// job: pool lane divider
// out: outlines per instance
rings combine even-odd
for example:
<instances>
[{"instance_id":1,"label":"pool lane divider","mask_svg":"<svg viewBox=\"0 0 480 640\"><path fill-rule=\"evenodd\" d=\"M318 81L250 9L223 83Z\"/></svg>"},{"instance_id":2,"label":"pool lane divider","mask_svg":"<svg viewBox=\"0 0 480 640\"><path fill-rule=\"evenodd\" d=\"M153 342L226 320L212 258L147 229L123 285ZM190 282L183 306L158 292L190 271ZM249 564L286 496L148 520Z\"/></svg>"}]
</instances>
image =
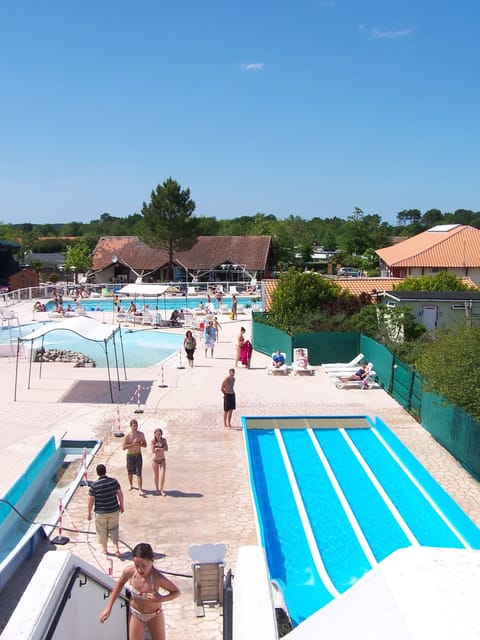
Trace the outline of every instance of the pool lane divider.
<instances>
[{"instance_id":1,"label":"pool lane divider","mask_svg":"<svg viewBox=\"0 0 480 640\"><path fill-rule=\"evenodd\" d=\"M466 548L472 548L472 547L453 524L426 490L417 480L415 477L395 452L385 440L376 428L371 428L371 432L375 435L390 455L400 467L421 494L450 530L464 546Z\"/></svg>"},{"instance_id":2,"label":"pool lane divider","mask_svg":"<svg viewBox=\"0 0 480 640\"><path fill-rule=\"evenodd\" d=\"M339 429L339 432L344 439L371 482L390 511L395 519L398 525L408 539L412 546L420 546L417 539L390 498L365 460L351 439L347 432L343 429Z\"/></svg>"},{"instance_id":3,"label":"pool lane divider","mask_svg":"<svg viewBox=\"0 0 480 640\"><path fill-rule=\"evenodd\" d=\"M312 429L308 427L307 432L327 475L331 485L335 492L340 503L362 549L371 567L375 567L378 563L358 521L339 483L333 470L330 465L324 452Z\"/></svg>"},{"instance_id":4,"label":"pool lane divider","mask_svg":"<svg viewBox=\"0 0 480 640\"><path fill-rule=\"evenodd\" d=\"M316 542L312 527L306 511L291 463L281 433L279 429L275 429L274 432L287 475L291 486L292 492L302 524L314 563L318 573L325 587L333 598L340 596L340 592L336 588L331 580L323 562L320 551Z\"/></svg>"}]
</instances>

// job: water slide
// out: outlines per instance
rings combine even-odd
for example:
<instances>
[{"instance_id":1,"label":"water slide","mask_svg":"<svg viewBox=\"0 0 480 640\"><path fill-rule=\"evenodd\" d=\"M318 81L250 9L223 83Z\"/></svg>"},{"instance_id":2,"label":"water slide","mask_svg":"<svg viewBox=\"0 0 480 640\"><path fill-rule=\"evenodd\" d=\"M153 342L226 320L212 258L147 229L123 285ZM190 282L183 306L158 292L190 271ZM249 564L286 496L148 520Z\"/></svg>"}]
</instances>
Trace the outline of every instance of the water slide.
<instances>
[{"instance_id":1,"label":"water slide","mask_svg":"<svg viewBox=\"0 0 480 640\"><path fill-rule=\"evenodd\" d=\"M477 528L380 420L369 429L280 429L247 431L253 490L258 512L260 535L265 548L271 577L282 586L291 618L296 625L346 591L371 569L399 548L422 545L439 547L480 548L480 533Z\"/></svg>"}]
</instances>

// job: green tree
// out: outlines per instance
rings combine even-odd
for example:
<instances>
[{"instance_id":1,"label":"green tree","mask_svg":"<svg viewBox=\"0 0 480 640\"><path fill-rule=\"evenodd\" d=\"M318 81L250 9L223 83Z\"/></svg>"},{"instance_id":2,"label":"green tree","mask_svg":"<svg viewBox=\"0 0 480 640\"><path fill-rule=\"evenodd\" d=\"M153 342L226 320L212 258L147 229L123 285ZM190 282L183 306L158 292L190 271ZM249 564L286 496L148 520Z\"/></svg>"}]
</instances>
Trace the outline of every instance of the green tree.
<instances>
[{"instance_id":1,"label":"green tree","mask_svg":"<svg viewBox=\"0 0 480 640\"><path fill-rule=\"evenodd\" d=\"M400 283L394 286L394 290L403 291L467 291L473 288L464 283L453 273L446 271L442 271L435 275L429 276L408 277Z\"/></svg>"},{"instance_id":2,"label":"green tree","mask_svg":"<svg viewBox=\"0 0 480 640\"><path fill-rule=\"evenodd\" d=\"M425 212L421 218L421 225L426 229L430 228L434 226L443 222L443 216L442 212L438 209L429 209L429 210Z\"/></svg>"},{"instance_id":3,"label":"green tree","mask_svg":"<svg viewBox=\"0 0 480 640\"><path fill-rule=\"evenodd\" d=\"M425 346L417 359L416 365L418 370L424 377L426 381L426 390L435 392L443 396L448 403L462 408L480 421L480 396L478 392L480 385L480 368L478 364L480 360L480 326L472 326L462 325L438 333L435 341Z\"/></svg>"},{"instance_id":4,"label":"green tree","mask_svg":"<svg viewBox=\"0 0 480 640\"><path fill-rule=\"evenodd\" d=\"M176 252L190 249L195 243L197 239L197 220L192 217L195 209L195 203L190 197L190 189L182 190L179 184L169 177L163 184L158 186L151 194L151 202L147 205L144 201L141 213L143 217L143 229L141 233L141 238L144 242L152 247L165 250L168 254L168 280L172 280L173 274L173 259Z\"/></svg>"},{"instance_id":5,"label":"green tree","mask_svg":"<svg viewBox=\"0 0 480 640\"><path fill-rule=\"evenodd\" d=\"M280 277L277 287L273 295L270 317L270 322L280 329L292 334L304 329L312 315L319 312L322 305L334 301L340 294L340 290L334 281L326 279L313 272L303 273L291 268L288 272Z\"/></svg>"},{"instance_id":6,"label":"green tree","mask_svg":"<svg viewBox=\"0 0 480 640\"><path fill-rule=\"evenodd\" d=\"M414 315L409 308L395 307L397 308L390 308L385 305L377 304L371 304L363 307L353 318L353 323L358 331L371 337L381 343L390 346L395 350L395 346L399 343L407 342L416 340L426 332L425 325L416 322Z\"/></svg>"},{"instance_id":7,"label":"green tree","mask_svg":"<svg viewBox=\"0 0 480 640\"><path fill-rule=\"evenodd\" d=\"M67 248L65 256L65 268L68 270L74 268L75 278L78 272L86 273L92 267L92 261L91 250L88 244L81 240L79 240Z\"/></svg>"}]
</instances>

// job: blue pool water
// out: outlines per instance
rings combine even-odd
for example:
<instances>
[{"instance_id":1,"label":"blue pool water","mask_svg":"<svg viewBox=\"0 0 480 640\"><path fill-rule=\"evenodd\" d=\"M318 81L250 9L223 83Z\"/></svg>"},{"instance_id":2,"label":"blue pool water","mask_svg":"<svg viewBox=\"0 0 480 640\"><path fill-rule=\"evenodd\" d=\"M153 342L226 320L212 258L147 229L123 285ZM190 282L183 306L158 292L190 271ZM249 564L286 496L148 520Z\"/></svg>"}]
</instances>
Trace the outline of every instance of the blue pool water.
<instances>
[{"instance_id":1,"label":"blue pool water","mask_svg":"<svg viewBox=\"0 0 480 640\"><path fill-rule=\"evenodd\" d=\"M122 329L122 338L125 357L125 366L135 368L142 368L159 363L169 357L181 348L184 336L179 334L159 331L148 328L144 330L131 331ZM103 345L84 339L69 331L58 330L45 334L44 343L44 349L66 349L80 352L93 358L97 367L106 367L106 359ZM44 323L32 323L21 327L22 337L46 324ZM115 362L114 349L112 341L108 341L108 355L111 367ZM9 340L9 331L4 328L0 333L0 343ZM119 338L116 336L117 353L119 365L122 365L121 349ZM15 341L18 334L18 330L12 327L11 333ZM41 339L33 343L36 348L41 346Z\"/></svg>"},{"instance_id":2,"label":"blue pool water","mask_svg":"<svg viewBox=\"0 0 480 640\"><path fill-rule=\"evenodd\" d=\"M480 531L379 418L374 421L362 416L366 428L288 428L289 418L272 418L278 428L268 428L268 419L262 418L263 428L254 429L255 419L245 417L244 422L251 481L262 543L265 549L271 578L282 586L287 605L294 624L298 624L346 590L374 566L396 550L411 545L480 549Z\"/></svg>"},{"instance_id":3,"label":"blue pool water","mask_svg":"<svg viewBox=\"0 0 480 640\"><path fill-rule=\"evenodd\" d=\"M208 303L206 296L186 297L154 298L134 297L132 296L128 298L121 298L120 303L121 308L127 311L133 300L140 312L146 303L153 312L158 309L159 312L185 308L192 310L199 306L202 301L204 306ZM100 311L113 312L113 298L109 298L90 298L81 300L81 304L87 311ZM253 305L252 297L237 297L238 304L245 305L249 304ZM53 311L56 307L53 301L49 301L46 306L48 312ZM231 308L231 297L224 297L222 303ZM212 303L214 311L218 311L218 303L212 298Z\"/></svg>"}]
</instances>

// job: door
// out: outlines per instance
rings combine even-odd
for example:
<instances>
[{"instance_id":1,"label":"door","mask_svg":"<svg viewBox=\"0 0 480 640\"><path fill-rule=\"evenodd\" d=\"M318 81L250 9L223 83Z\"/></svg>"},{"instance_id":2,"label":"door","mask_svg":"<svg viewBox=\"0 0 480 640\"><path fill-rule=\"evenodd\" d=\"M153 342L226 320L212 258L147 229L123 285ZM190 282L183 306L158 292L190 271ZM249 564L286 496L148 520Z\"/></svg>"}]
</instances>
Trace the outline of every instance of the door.
<instances>
[{"instance_id":1,"label":"door","mask_svg":"<svg viewBox=\"0 0 480 640\"><path fill-rule=\"evenodd\" d=\"M434 305L427 306L423 306L422 315L422 320L427 329L436 329L437 325L438 313L438 306Z\"/></svg>"}]
</instances>

